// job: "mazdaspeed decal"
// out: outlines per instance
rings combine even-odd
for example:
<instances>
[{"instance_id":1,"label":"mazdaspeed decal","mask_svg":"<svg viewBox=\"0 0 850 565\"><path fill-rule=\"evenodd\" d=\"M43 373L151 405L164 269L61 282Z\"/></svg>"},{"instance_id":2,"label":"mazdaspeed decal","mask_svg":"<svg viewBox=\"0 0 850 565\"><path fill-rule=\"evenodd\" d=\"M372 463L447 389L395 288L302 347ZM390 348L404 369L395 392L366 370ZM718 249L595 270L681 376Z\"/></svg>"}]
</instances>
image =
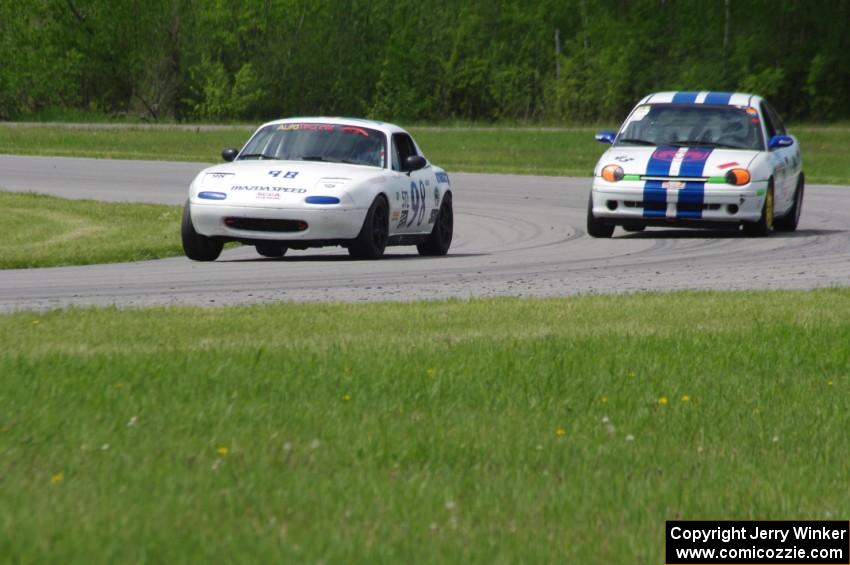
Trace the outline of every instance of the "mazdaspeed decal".
<instances>
[{"instance_id":1,"label":"mazdaspeed decal","mask_svg":"<svg viewBox=\"0 0 850 565\"><path fill-rule=\"evenodd\" d=\"M305 193L308 191L303 188L281 187L274 186L252 185L232 185L229 191L263 191L270 192L293 193Z\"/></svg>"}]
</instances>

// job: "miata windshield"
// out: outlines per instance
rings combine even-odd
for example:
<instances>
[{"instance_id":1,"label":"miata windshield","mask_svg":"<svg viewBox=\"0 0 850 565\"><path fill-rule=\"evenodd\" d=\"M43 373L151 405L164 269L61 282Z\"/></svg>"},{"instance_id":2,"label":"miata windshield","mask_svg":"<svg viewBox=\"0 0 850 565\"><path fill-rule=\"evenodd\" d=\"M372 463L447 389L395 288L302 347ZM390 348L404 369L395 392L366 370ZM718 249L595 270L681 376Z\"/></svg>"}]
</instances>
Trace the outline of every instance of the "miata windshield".
<instances>
[{"instance_id":1,"label":"miata windshield","mask_svg":"<svg viewBox=\"0 0 850 565\"><path fill-rule=\"evenodd\" d=\"M239 154L238 160L264 159L317 161L352 164L379 167L385 167L386 157L386 137L382 132L368 128L357 126L316 123L286 123L266 126L258 131Z\"/></svg>"}]
</instances>

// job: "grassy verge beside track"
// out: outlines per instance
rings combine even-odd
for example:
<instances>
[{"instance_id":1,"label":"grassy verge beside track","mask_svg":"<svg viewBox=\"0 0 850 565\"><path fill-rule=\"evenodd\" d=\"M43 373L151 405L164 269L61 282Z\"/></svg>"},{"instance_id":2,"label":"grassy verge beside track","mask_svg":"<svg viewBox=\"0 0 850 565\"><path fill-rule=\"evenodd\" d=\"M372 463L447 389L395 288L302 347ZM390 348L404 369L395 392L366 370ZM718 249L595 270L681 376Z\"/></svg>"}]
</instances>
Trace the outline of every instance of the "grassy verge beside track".
<instances>
[{"instance_id":1,"label":"grassy verge beside track","mask_svg":"<svg viewBox=\"0 0 850 565\"><path fill-rule=\"evenodd\" d=\"M179 236L182 207L146 204L107 203L87 200L69 200L41 195L22 193L9 193L0 191L0 207L3 211L4 243L0 248L0 269L89 264L145 260L179 255L183 253Z\"/></svg>"},{"instance_id":2,"label":"grassy verge beside track","mask_svg":"<svg viewBox=\"0 0 850 565\"><path fill-rule=\"evenodd\" d=\"M600 128L524 128L463 126L440 128L422 126L410 128L430 160L451 171L580 176L590 176L596 161L605 148L593 140L593 134ZM254 128L243 126L216 130L134 127L105 129L94 127L79 129L52 125L12 127L0 125L0 153L133 159L180 160L219 163L221 148L243 145ZM809 182L850 184L850 161L843 157L850 152L850 127L800 126L790 128L800 140L803 149L804 167Z\"/></svg>"},{"instance_id":3,"label":"grassy verge beside track","mask_svg":"<svg viewBox=\"0 0 850 565\"><path fill-rule=\"evenodd\" d=\"M850 501L845 478L850 472L850 290L806 292L688 293L539 300L509 299L427 303L351 305L281 305L223 309L76 310L0 315L0 480L0 553L13 562L158 561L405 563L409 562L662 563L665 519L836 519L846 516Z\"/></svg>"}]
</instances>

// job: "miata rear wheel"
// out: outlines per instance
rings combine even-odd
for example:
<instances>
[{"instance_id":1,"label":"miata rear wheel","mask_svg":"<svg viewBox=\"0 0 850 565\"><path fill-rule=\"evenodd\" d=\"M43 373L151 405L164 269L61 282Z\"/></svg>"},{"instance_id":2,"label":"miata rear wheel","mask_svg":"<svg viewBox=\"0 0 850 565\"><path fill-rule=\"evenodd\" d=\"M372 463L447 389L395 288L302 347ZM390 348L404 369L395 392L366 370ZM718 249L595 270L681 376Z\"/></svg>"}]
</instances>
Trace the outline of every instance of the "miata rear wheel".
<instances>
[{"instance_id":1,"label":"miata rear wheel","mask_svg":"<svg viewBox=\"0 0 850 565\"><path fill-rule=\"evenodd\" d=\"M450 247L453 235L453 210L451 193L445 193L431 233L426 241L417 246L418 252L424 256L441 256L446 255Z\"/></svg>"}]
</instances>

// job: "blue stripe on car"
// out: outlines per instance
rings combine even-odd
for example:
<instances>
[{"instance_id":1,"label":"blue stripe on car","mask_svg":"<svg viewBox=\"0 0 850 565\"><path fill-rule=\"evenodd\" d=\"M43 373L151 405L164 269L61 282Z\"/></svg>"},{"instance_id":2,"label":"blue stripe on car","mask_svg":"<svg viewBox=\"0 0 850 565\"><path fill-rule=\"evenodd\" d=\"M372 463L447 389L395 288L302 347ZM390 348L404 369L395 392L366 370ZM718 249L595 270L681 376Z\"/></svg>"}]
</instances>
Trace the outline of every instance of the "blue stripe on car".
<instances>
[{"instance_id":1,"label":"blue stripe on car","mask_svg":"<svg viewBox=\"0 0 850 565\"><path fill-rule=\"evenodd\" d=\"M663 188L662 181L654 180L647 180L644 185L643 194L643 217L654 218L665 217L667 205L666 200L667 200L666 189ZM672 158L675 154L678 148L674 147L658 147L651 156L647 165L646 176L668 176L672 162ZM660 158L662 156L670 158Z\"/></svg>"},{"instance_id":2,"label":"blue stripe on car","mask_svg":"<svg viewBox=\"0 0 850 565\"><path fill-rule=\"evenodd\" d=\"M702 219L705 183L698 181L687 181L685 187L680 190L678 196L676 217L682 219ZM682 177L704 177L704 170L708 159L714 149L692 148L685 154L679 174Z\"/></svg>"},{"instance_id":3,"label":"blue stripe on car","mask_svg":"<svg viewBox=\"0 0 850 565\"><path fill-rule=\"evenodd\" d=\"M666 146L662 146L655 149L651 156L647 165L646 176L668 176L672 161L672 157L677 152L678 148ZM670 158L665 158L669 155Z\"/></svg>"},{"instance_id":4,"label":"blue stripe on car","mask_svg":"<svg viewBox=\"0 0 850 565\"><path fill-rule=\"evenodd\" d=\"M677 210L676 217L680 219L698 219L702 218L702 208L704 200L704 194L705 182L693 181L687 182L685 188L680 190L678 195Z\"/></svg>"},{"instance_id":5,"label":"blue stripe on car","mask_svg":"<svg viewBox=\"0 0 850 565\"><path fill-rule=\"evenodd\" d=\"M223 200L227 198L227 194L220 192L207 191L203 191L198 194L198 197L203 199L218 200Z\"/></svg>"},{"instance_id":6,"label":"blue stripe on car","mask_svg":"<svg viewBox=\"0 0 850 565\"><path fill-rule=\"evenodd\" d=\"M699 93L697 92L684 91L682 92L676 92L673 97L672 103L695 103L697 97Z\"/></svg>"},{"instance_id":7,"label":"blue stripe on car","mask_svg":"<svg viewBox=\"0 0 850 565\"><path fill-rule=\"evenodd\" d=\"M662 181L658 180L645 180L643 195L643 217L652 218L662 218L666 216L667 202L667 190L662 187Z\"/></svg>"},{"instance_id":8,"label":"blue stripe on car","mask_svg":"<svg viewBox=\"0 0 850 565\"><path fill-rule=\"evenodd\" d=\"M704 104L728 105L731 98L732 93L722 92L709 92L705 99Z\"/></svg>"},{"instance_id":9,"label":"blue stripe on car","mask_svg":"<svg viewBox=\"0 0 850 565\"><path fill-rule=\"evenodd\" d=\"M705 164L714 149L708 148L691 148L686 152L680 168L678 176L685 177L702 177Z\"/></svg>"}]
</instances>

